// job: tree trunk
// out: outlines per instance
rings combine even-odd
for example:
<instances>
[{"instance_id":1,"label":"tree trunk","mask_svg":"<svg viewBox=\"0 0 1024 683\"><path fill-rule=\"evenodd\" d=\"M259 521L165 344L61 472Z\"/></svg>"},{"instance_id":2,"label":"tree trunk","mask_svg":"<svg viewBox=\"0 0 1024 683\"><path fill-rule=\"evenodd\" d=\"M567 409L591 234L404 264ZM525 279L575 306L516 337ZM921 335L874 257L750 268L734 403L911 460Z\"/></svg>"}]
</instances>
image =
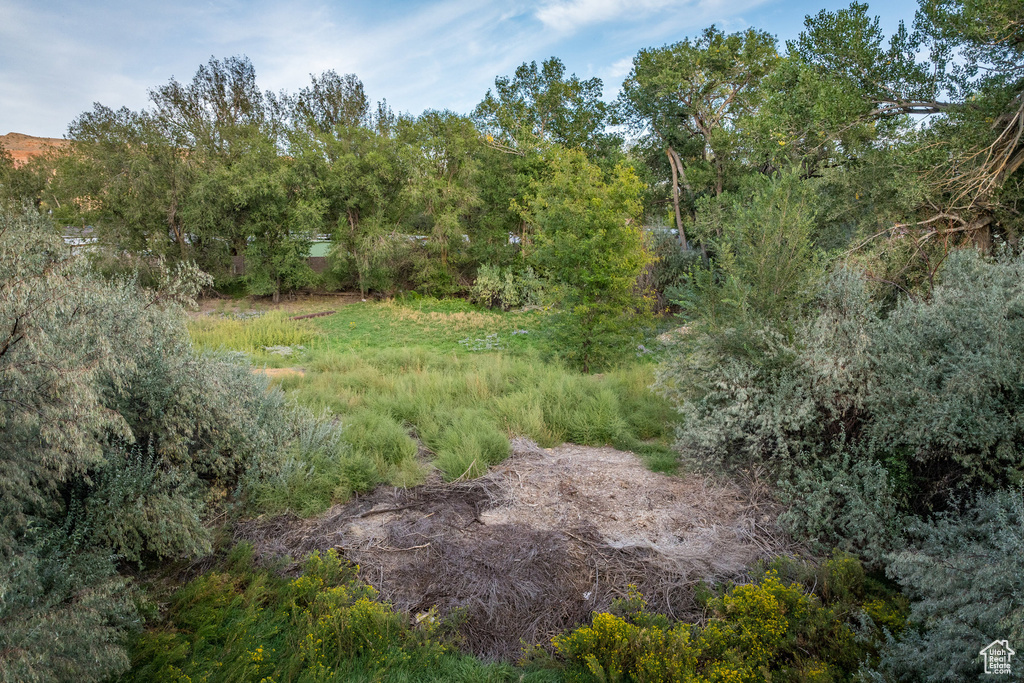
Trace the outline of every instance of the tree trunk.
<instances>
[{"instance_id":1,"label":"tree trunk","mask_svg":"<svg viewBox=\"0 0 1024 683\"><path fill-rule=\"evenodd\" d=\"M679 200L680 191L679 186L679 172L677 169L677 156L673 148L669 147L665 150L670 163L672 174L673 203L675 212L675 216L680 244L683 250L687 250L688 246L681 214Z\"/></svg>"},{"instance_id":2,"label":"tree trunk","mask_svg":"<svg viewBox=\"0 0 1024 683\"><path fill-rule=\"evenodd\" d=\"M273 303L277 305L280 301L281 278L278 276L275 281L275 288L273 294Z\"/></svg>"}]
</instances>

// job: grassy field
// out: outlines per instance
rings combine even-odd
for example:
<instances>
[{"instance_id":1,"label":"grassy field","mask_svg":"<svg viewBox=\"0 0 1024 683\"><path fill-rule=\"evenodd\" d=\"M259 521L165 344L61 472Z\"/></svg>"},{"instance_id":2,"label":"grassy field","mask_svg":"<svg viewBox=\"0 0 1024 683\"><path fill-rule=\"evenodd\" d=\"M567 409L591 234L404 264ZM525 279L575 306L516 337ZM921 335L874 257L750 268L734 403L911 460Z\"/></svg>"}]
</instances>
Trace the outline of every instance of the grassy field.
<instances>
[{"instance_id":1,"label":"grassy field","mask_svg":"<svg viewBox=\"0 0 1024 683\"><path fill-rule=\"evenodd\" d=\"M461 300L418 299L404 301L362 302L336 307L333 315L294 321L291 317L329 308L323 302L289 312L223 311L198 317L189 326L195 345L206 349L226 348L248 352L258 366L300 368L303 374L293 373L278 380L284 390L314 411L331 413L343 422L344 444L335 452L302 453L281 475L257 486L250 502L258 511L314 514L339 501L383 483L408 487L422 482L434 468L447 480L477 477L510 454L510 437L527 436L546 448L566 441L588 445L611 445L640 453L654 470L674 469L675 455L669 448L675 414L668 402L649 391L654 365L641 357L602 375L581 375L555 362L544 330L546 311L504 313L480 309Z\"/></svg>"}]
</instances>

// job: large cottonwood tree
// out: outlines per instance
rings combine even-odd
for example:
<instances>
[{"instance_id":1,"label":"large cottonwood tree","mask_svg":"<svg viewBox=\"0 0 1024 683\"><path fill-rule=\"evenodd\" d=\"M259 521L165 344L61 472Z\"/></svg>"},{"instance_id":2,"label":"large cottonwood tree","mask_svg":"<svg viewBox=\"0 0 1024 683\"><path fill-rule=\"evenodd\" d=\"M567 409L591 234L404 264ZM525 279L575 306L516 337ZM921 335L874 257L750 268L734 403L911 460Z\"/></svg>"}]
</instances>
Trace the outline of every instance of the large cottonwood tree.
<instances>
[{"instance_id":1,"label":"large cottonwood tree","mask_svg":"<svg viewBox=\"0 0 1024 683\"><path fill-rule=\"evenodd\" d=\"M687 246L680 204L683 189L691 210L697 193L720 194L727 188L736 158L738 120L756 109L762 97L761 81L777 64L776 40L770 34L752 29L739 33L727 34L712 26L694 40L687 39L664 47L641 50L633 61L633 67L623 86L618 102L620 114L635 132L650 135L663 150L672 171L672 195L681 246Z\"/></svg>"}]
</instances>

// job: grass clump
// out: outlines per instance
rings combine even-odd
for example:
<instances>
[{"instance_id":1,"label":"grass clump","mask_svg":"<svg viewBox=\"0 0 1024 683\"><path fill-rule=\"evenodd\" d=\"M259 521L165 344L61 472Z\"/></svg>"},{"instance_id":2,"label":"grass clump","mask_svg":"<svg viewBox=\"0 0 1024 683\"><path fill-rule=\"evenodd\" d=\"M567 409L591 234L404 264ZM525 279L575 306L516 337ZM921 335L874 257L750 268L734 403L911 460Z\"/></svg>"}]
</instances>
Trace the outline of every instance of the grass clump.
<instances>
[{"instance_id":1,"label":"grass clump","mask_svg":"<svg viewBox=\"0 0 1024 683\"><path fill-rule=\"evenodd\" d=\"M459 409L450 422L441 429L436 439L438 457L435 464L449 481L461 478L475 478L486 472L488 466L499 463L510 455L511 449L508 437L498 429L492 417L482 410L476 409Z\"/></svg>"},{"instance_id":2,"label":"grass clump","mask_svg":"<svg viewBox=\"0 0 1024 683\"><path fill-rule=\"evenodd\" d=\"M382 474L386 474L392 467L415 457L418 449L417 445L400 423L388 415L369 410L361 410L354 413L345 425L343 438L352 446L355 451L371 457Z\"/></svg>"}]
</instances>

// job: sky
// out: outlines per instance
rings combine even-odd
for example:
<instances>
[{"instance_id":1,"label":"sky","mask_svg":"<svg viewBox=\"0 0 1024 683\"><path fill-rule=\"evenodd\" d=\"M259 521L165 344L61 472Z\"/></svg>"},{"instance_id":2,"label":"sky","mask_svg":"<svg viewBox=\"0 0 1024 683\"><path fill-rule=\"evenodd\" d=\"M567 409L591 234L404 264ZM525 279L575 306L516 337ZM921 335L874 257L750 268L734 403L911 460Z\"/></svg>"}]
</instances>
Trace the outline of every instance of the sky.
<instances>
[{"instance_id":1,"label":"sky","mask_svg":"<svg viewBox=\"0 0 1024 683\"><path fill-rule=\"evenodd\" d=\"M607 99L614 99L637 51L693 37L712 23L729 33L753 26L770 32L783 41L798 36L805 15L849 5L833 0L479 0L317 2L301 0L286 3L263 0L176 0L172 2L0 0L0 133L16 132L45 137L63 137L70 122L97 102L113 108L144 109L148 104L148 91L175 78L186 83L210 57L249 56L263 90L295 92L308 84L310 76L330 69L359 76L371 101L385 99L395 112L418 114L427 109L446 109L469 114L499 75L511 75L519 64L557 56L579 78L601 77ZM888 35L901 19L912 22L916 0L889 0L870 5Z\"/></svg>"}]
</instances>

